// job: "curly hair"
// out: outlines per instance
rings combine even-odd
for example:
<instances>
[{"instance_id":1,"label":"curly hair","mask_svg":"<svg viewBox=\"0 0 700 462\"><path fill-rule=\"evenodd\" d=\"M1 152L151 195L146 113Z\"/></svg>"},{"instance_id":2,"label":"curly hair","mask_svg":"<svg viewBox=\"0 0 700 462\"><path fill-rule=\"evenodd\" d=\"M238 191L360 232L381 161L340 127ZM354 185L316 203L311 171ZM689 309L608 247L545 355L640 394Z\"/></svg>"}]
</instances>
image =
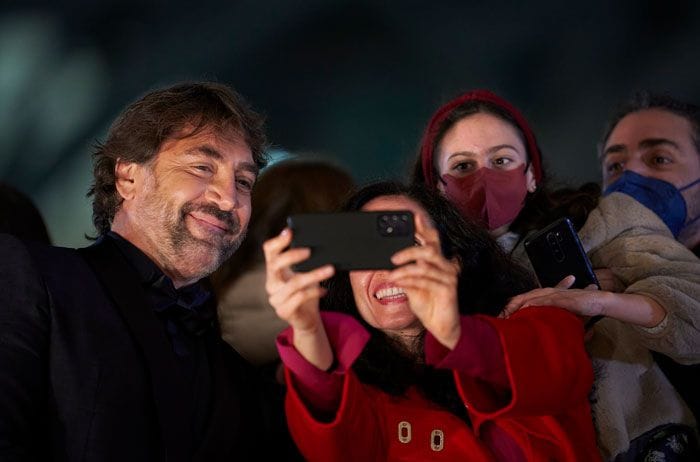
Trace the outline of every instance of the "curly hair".
<instances>
[{"instance_id":1,"label":"curly hair","mask_svg":"<svg viewBox=\"0 0 700 462\"><path fill-rule=\"evenodd\" d=\"M115 167L118 160L143 164L153 160L163 143L170 139L186 138L209 129L223 135L242 137L251 149L254 162L260 169L266 165L266 139L263 127L263 118L251 109L242 97L228 86L210 82L193 82L180 84L150 92L126 108L111 126L105 142L97 144L92 155L94 164L93 173L94 181L86 196L93 196L93 222L99 234L109 231L113 219L122 201L116 189ZM192 129L181 132L187 127Z\"/></svg>"},{"instance_id":2,"label":"curly hair","mask_svg":"<svg viewBox=\"0 0 700 462\"><path fill-rule=\"evenodd\" d=\"M342 210L351 211L359 210L372 199L383 196L404 196L420 204L427 212L439 231L443 254L448 258L457 258L461 266L457 289L459 310L463 314L476 314L497 315L512 296L530 290L536 286L530 274L511 260L485 230L476 224L466 221L456 211L442 196L421 186L408 187L394 182L381 182L364 187L355 193L346 203ZM321 300L321 309L344 312L358 319L371 334L370 340L353 367L362 382L373 385L392 395L403 395L410 386L416 386L423 395L464 420L468 420L462 403L456 391L450 371L438 369L425 365L422 360L423 335L416 339L415 349L408 349L381 331L369 325L361 316L355 303L348 271L339 272L325 283L329 293Z\"/></svg>"}]
</instances>

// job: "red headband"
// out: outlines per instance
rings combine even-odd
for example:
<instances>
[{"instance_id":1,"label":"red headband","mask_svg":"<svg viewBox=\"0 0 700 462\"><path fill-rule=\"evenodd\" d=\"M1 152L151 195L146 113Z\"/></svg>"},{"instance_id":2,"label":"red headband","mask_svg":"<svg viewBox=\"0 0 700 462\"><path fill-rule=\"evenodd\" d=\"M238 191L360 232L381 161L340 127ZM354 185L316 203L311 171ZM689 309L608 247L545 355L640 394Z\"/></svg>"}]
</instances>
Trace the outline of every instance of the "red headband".
<instances>
[{"instance_id":1,"label":"red headband","mask_svg":"<svg viewBox=\"0 0 700 462\"><path fill-rule=\"evenodd\" d=\"M485 102L493 104L507 112L513 119L524 135L526 144L526 148L530 163L532 164L535 181L539 183L542 177L541 156L534 134L524 117L516 108L506 101L488 90L475 90L463 94L439 108L432 117L424 133L420 151L424 180L427 186L432 189L436 188L433 158L434 154L433 146L440 124L459 106L468 101Z\"/></svg>"}]
</instances>

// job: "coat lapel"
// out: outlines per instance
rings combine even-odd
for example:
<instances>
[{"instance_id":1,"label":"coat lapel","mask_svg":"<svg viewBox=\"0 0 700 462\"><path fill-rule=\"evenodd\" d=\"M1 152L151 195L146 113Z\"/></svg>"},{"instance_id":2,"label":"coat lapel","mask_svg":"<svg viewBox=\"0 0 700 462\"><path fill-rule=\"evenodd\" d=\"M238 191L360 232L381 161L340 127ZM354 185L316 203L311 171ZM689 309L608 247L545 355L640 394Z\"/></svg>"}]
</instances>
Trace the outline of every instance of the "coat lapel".
<instances>
[{"instance_id":1,"label":"coat lapel","mask_svg":"<svg viewBox=\"0 0 700 462\"><path fill-rule=\"evenodd\" d=\"M183 378L162 325L155 316L146 294L134 272L112 242L103 238L95 244L79 251L99 278L127 325L144 356L149 369L152 389L163 441L166 452L165 458L168 462L188 460L192 450L188 445L192 438L190 429L191 417L188 412L191 399L186 390Z\"/></svg>"}]
</instances>

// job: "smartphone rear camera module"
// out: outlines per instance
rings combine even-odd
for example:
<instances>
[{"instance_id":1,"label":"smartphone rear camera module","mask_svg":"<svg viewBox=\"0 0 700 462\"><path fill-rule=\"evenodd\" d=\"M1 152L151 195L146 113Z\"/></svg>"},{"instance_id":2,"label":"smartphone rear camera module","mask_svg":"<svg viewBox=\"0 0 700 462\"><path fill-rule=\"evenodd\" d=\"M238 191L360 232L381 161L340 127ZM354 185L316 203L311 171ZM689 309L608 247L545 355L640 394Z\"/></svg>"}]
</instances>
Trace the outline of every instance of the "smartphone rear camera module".
<instances>
[{"instance_id":1,"label":"smartphone rear camera module","mask_svg":"<svg viewBox=\"0 0 700 462\"><path fill-rule=\"evenodd\" d=\"M378 227L380 235L385 236L405 236L409 234L410 225L408 214L381 214L378 219Z\"/></svg>"}]
</instances>

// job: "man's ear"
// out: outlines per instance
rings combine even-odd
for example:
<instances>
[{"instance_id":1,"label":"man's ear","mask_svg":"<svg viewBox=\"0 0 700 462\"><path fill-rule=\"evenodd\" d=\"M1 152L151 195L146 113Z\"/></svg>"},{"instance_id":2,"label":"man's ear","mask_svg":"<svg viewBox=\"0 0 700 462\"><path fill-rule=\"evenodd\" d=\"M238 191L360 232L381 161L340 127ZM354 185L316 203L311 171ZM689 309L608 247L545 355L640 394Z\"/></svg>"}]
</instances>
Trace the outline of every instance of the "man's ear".
<instances>
[{"instance_id":1,"label":"man's ear","mask_svg":"<svg viewBox=\"0 0 700 462\"><path fill-rule=\"evenodd\" d=\"M115 186L117 191L123 200L129 200L133 198L137 189L135 181L139 167L139 164L132 162L126 162L121 159L117 159L115 166Z\"/></svg>"}]
</instances>

